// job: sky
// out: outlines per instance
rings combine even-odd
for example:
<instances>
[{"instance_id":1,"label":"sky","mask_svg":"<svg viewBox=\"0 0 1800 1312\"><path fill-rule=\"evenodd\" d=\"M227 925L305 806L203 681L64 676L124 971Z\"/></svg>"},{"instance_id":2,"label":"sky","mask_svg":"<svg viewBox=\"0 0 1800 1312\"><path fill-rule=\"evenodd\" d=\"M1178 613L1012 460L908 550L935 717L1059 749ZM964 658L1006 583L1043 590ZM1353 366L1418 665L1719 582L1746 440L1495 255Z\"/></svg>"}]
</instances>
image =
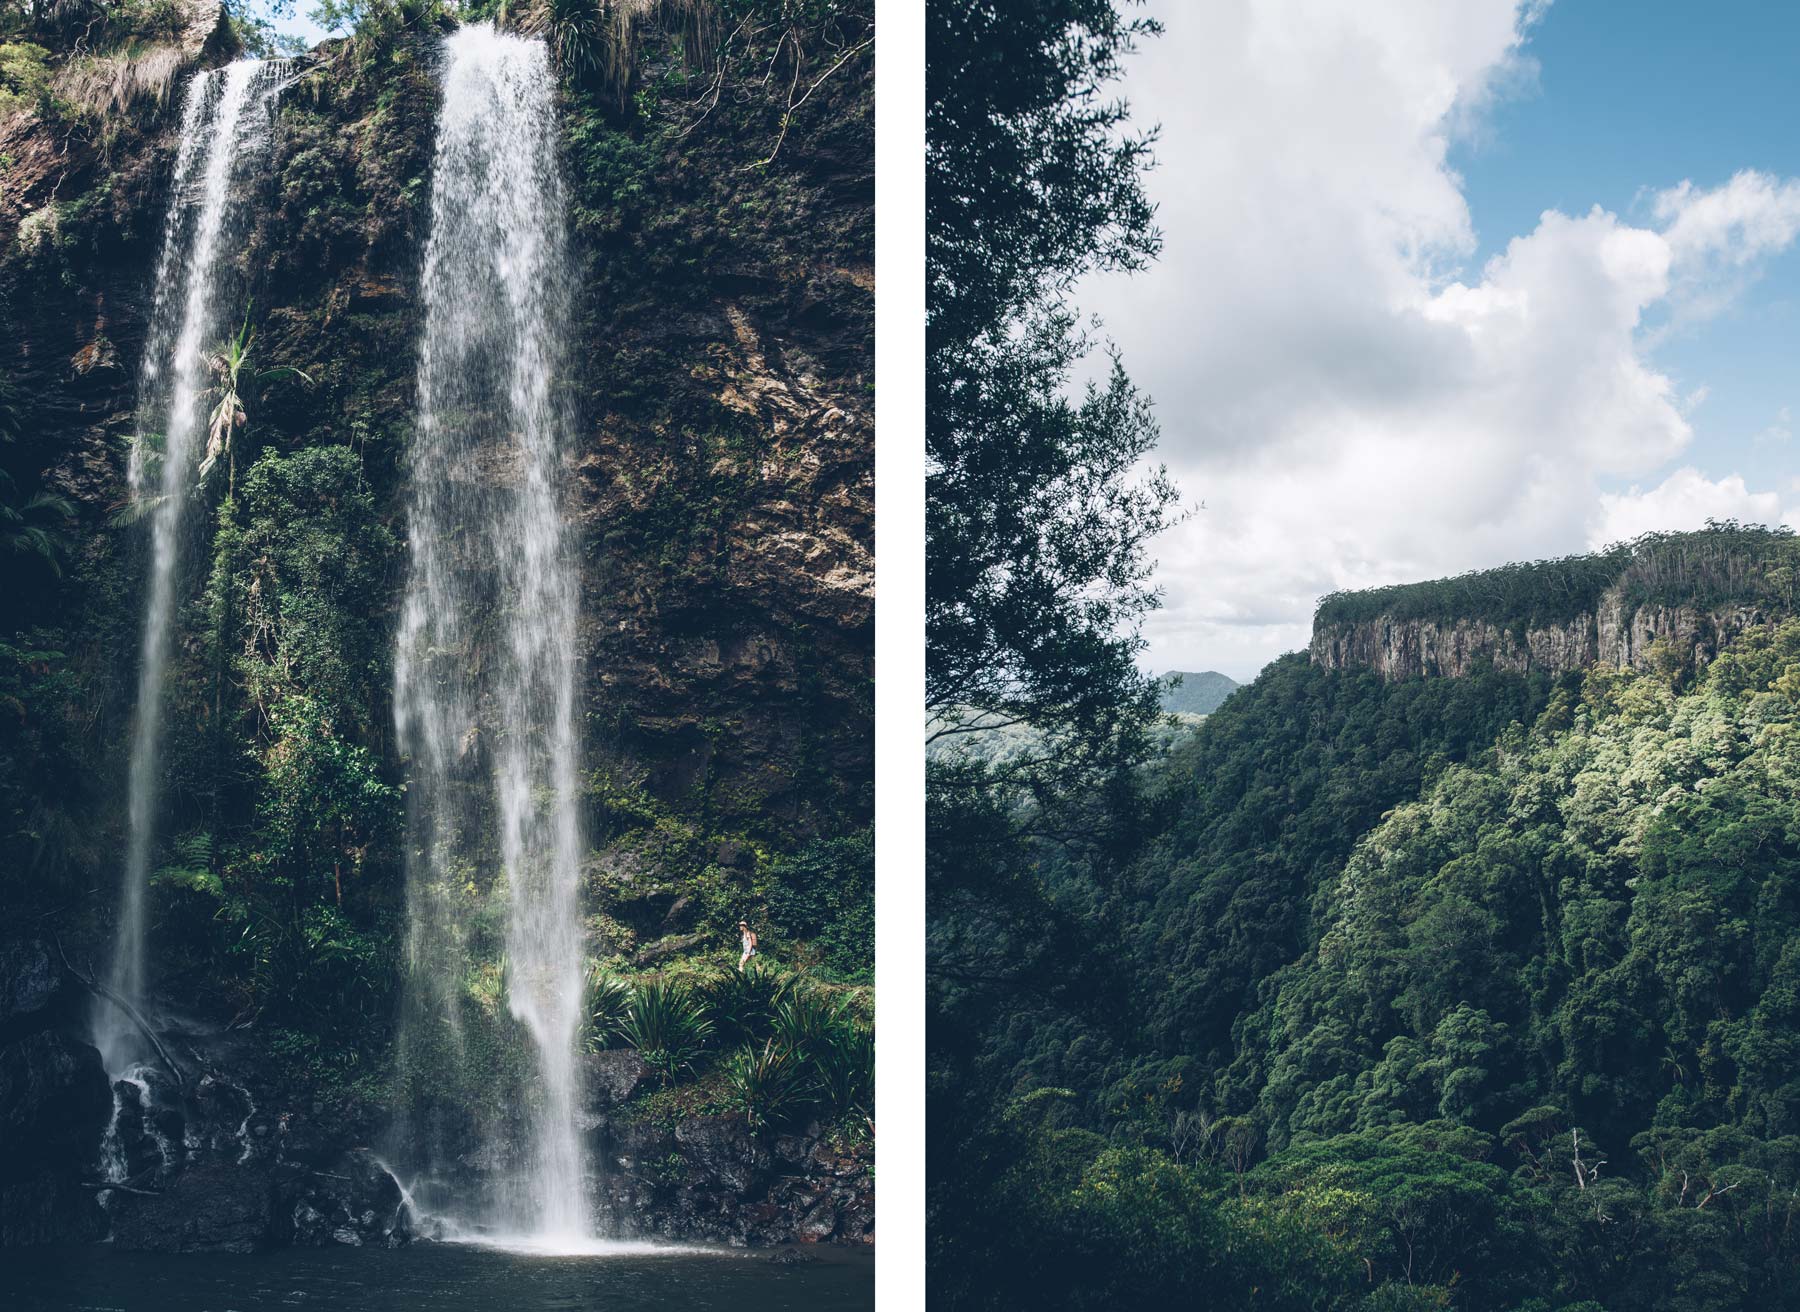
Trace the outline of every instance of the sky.
<instances>
[{"instance_id":1,"label":"sky","mask_svg":"<svg viewBox=\"0 0 1800 1312\"><path fill-rule=\"evenodd\" d=\"M1800 337L1800 93L1788 54L1800 39L1800 8L1763 4L1540 0L1208 0L1152 0L1167 30L1132 57L1123 86L1137 123L1162 129L1149 186L1165 241L1161 259L1142 274L1093 278L1078 291L1157 408L1160 450L1193 513L1154 543L1165 606L1145 626L1147 669L1220 670L1243 681L1280 653L1304 647L1320 595L1589 549L1654 529L1698 528L1710 517L1800 526L1800 393L1792 368Z\"/></svg>"},{"instance_id":2,"label":"sky","mask_svg":"<svg viewBox=\"0 0 1800 1312\"><path fill-rule=\"evenodd\" d=\"M253 15L268 20L276 34L300 38L307 50L331 36L344 34L340 31L325 29L312 15L317 0L251 0L250 11Z\"/></svg>"}]
</instances>

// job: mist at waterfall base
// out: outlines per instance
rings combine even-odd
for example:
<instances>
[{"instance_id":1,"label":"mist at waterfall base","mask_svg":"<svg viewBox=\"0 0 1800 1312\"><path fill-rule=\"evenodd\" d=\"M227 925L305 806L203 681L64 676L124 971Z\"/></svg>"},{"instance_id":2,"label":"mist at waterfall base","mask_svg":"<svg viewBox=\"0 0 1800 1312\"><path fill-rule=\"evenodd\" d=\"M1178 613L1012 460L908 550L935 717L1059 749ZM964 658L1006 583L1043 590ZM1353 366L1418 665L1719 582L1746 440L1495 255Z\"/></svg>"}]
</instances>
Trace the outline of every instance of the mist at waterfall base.
<instances>
[{"instance_id":1,"label":"mist at waterfall base","mask_svg":"<svg viewBox=\"0 0 1800 1312\"><path fill-rule=\"evenodd\" d=\"M476 24L446 38L423 285L424 323L418 372L418 416L410 447L409 576L396 646L394 715L408 771L408 997L401 1030L402 1059L449 1050L466 1062L458 1018L472 922L481 912L470 892L471 871L506 880L506 1002L532 1045L521 1127L491 1113L478 1129L486 1165L480 1198L442 1187L425 1160L427 1206L443 1215L447 1237L507 1236L553 1252L592 1251L577 1057L584 979L575 721L577 585L561 501L569 419L554 390L564 372L573 275L564 228L565 201L556 152L555 83L544 44Z\"/></svg>"},{"instance_id":2,"label":"mist at waterfall base","mask_svg":"<svg viewBox=\"0 0 1800 1312\"><path fill-rule=\"evenodd\" d=\"M11 1312L65 1312L100 1307L142 1312L218 1312L300 1307L316 1312L412 1311L451 1312L533 1312L593 1307L613 1312L662 1312L675 1307L719 1307L741 1312L850 1312L874 1307L873 1254L821 1247L792 1263L765 1253L709 1254L677 1249L615 1256L603 1261L523 1255L493 1249L434 1244L390 1251L365 1248L289 1249L258 1255L209 1254L185 1257L100 1248L14 1250L8 1253L0 1284Z\"/></svg>"}]
</instances>

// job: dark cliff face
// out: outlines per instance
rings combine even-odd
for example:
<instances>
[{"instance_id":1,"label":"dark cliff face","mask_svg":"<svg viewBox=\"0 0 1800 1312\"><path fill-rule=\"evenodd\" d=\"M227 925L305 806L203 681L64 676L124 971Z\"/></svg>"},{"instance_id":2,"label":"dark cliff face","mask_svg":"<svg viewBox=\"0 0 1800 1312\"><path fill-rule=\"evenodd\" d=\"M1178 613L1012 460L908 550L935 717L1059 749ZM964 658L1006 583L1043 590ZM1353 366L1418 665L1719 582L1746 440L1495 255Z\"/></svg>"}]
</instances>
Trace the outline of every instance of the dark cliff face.
<instances>
[{"instance_id":1,"label":"dark cliff face","mask_svg":"<svg viewBox=\"0 0 1800 1312\"><path fill-rule=\"evenodd\" d=\"M592 833L604 843L620 798L696 819L701 831L743 835L776 851L867 824L872 815L873 203L872 60L855 59L824 82L784 133L779 101L731 55L704 75L683 63L681 33L651 22L634 34L634 67L620 105L598 93L570 106L564 129L573 237L583 262L574 362L561 380L581 419L570 472L569 512L581 527L587 766L599 781ZM57 628L84 689L79 738L96 834L117 832L116 784L131 694L142 543L106 522L125 499L124 470L184 76L229 54L229 43L198 15L180 47L183 73L99 119L46 123L25 115L0 131L0 290L8 329L0 354L22 436L7 464L77 505L74 557L62 583L41 585L23 620ZM262 364L303 368L316 385L272 387L256 398L239 476L260 453L350 448L385 526L404 540L401 492L419 324L418 273L429 203L438 25L399 25L321 48L282 98L251 237L241 256ZM210 718L202 594L215 525L197 528L181 644L186 667L172 722L193 727ZM385 663L339 720L392 765ZM397 551L382 563L390 587L365 602L376 629L390 634L403 572ZM224 727L251 745L256 726L243 714ZM103 864L99 842L74 859Z\"/></svg>"},{"instance_id":2,"label":"dark cliff face","mask_svg":"<svg viewBox=\"0 0 1800 1312\"><path fill-rule=\"evenodd\" d=\"M780 961L866 979L873 743L873 72L868 52L848 58L873 21L855 4L825 6L825 26L798 31L799 66L768 78L774 28L752 52L742 33L712 32L713 53L691 64L690 5L642 6L624 68L562 84L561 128L573 247L580 261L573 358L555 383L579 419L567 466L566 508L580 535L589 953L613 970L734 962L737 917L771 917L763 939ZM388 1132L403 1074L392 1041L404 901L401 807L391 705L393 631L405 575L405 466L412 425L443 19L410 5L302 58L246 201L252 214L237 259L246 301L224 317L254 324L256 367L301 369L311 381L255 386L229 500L216 478L192 509L171 670L152 935L154 1002L213 1040L237 1021L221 1066L277 1124L324 1126L308 1166ZM0 462L22 500L42 490L70 502L60 573L33 567L0 597L0 903L61 937L80 965L104 959L125 827L124 778L143 604L144 532L118 523L185 78L237 53L217 8L193 0L182 32L163 34L119 102L88 110L68 100L0 123ZM619 1176L644 1225L670 1234L859 1239L868 1229L869 1142L843 1150L831 1124L782 1142L747 1129L709 1085L708 1114L763 1155L742 1218L724 1215L733 1188L697 1149L685 1184ZM311 701L331 742L368 756L389 793L366 826L281 855L282 698ZM687 1152L681 1116L650 1123L621 1107L595 1160L624 1143L658 1163ZM491 990L465 1000L490 1038L512 1023ZM291 1198L277 1179L281 1215L303 1203L330 1221L336 1202ZM483 989L501 977L495 944L480 943ZM786 122L790 82L811 93ZM93 1168L85 1148L58 1188ZM487 894L499 861L469 876Z\"/></svg>"}]
</instances>

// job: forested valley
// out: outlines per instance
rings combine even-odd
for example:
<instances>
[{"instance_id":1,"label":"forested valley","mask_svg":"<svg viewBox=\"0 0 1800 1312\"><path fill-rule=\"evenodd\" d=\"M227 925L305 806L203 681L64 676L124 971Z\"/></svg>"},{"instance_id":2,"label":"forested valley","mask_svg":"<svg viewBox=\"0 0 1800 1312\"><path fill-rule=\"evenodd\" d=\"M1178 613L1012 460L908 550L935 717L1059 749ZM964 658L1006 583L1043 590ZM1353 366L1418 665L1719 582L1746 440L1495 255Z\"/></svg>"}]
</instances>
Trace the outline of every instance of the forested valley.
<instances>
[{"instance_id":1,"label":"forested valley","mask_svg":"<svg viewBox=\"0 0 1800 1312\"><path fill-rule=\"evenodd\" d=\"M1486 654L1460 676L1386 678L1369 667L1328 669L1304 652L1281 657L1136 778L1132 823L1074 838L1043 825L1030 804L957 827L942 863L1007 860L1011 897L951 903L934 921L934 1124L945 1185L933 1201L948 1306L1021 1306L1046 1289L1081 1307L1183 1300L1217 1308L1728 1309L1800 1306L1800 718L1800 617L1769 604L1792 587L1800 546L1786 533L1720 525L1699 534L1660 536L1585 560L1325 602L1320 628L1363 616L1392 630L1478 618L1524 636L1576 613L1513 583L1519 575L1602 575L1588 601L1651 609L1636 581L1655 573L1671 628L1640 647L1632 663L1543 668ZM1675 557L1696 562L1690 593L1662 566ZM1472 594L1496 598L1486 615L1456 615ZM1726 573L1740 582L1730 602L1713 585Z\"/></svg>"}]
</instances>

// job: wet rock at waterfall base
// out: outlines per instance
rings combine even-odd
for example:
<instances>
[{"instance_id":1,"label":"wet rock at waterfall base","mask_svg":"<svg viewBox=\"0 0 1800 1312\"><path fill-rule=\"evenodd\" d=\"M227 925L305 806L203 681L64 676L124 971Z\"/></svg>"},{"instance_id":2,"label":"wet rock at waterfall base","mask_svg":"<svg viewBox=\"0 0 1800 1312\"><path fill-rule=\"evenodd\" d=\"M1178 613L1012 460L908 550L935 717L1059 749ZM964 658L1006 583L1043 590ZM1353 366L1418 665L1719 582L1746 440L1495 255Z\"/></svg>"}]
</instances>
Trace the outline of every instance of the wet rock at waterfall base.
<instances>
[{"instance_id":1,"label":"wet rock at waterfall base","mask_svg":"<svg viewBox=\"0 0 1800 1312\"><path fill-rule=\"evenodd\" d=\"M743 1247L824 1243L862 1244L873 1241L873 1178L868 1150L840 1150L816 1125L767 1139L750 1131L739 1116L690 1116L669 1127L643 1123L622 1125L613 1141L599 1210L616 1232Z\"/></svg>"},{"instance_id":2,"label":"wet rock at waterfall base","mask_svg":"<svg viewBox=\"0 0 1800 1312\"><path fill-rule=\"evenodd\" d=\"M44 1032L0 1049L0 1170L54 1162L93 1149L111 1110L110 1088L95 1048L55 1032Z\"/></svg>"},{"instance_id":3,"label":"wet rock at waterfall base","mask_svg":"<svg viewBox=\"0 0 1800 1312\"><path fill-rule=\"evenodd\" d=\"M396 1246L414 1238L412 1219L399 1186L392 1175L368 1149L357 1148L334 1160L328 1170L297 1170L283 1189L283 1197L291 1199L292 1241L296 1246L324 1246L330 1244Z\"/></svg>"},{"instance_id":4,"label":"wet rock at waterfall base","mask_svg":"<svg viewBox=\"0 0 1800 1312\"><path fill-rule=\"evenodd\" d=\"M219 1162L189 1167L166 1191L153 1195L120 1194L113 1206L113 1242L118 1248L162 1252L223 1252L246 1253L262 1251L288 1238L278 1218L276 1187L270 1176Z\"/></svg>"},{"instance_id":5,"label":"wet rock at waterfall base","mask_svg":"<svg viewBox=\"0 0 1800 1312\"><path fill-rule=\"evenodd\" d=\"M623 1105L645 1087L650 1077L650 1069L640 1054L633 1048L612 1049L589 1055L585 1060L584 1079L590 1106L601 1112Z\"/></svg>"},{"instance_id":6,"label":"wet rock at waterfall base","mask_svg":"<svg viewBox=\"0 0 1800 1312\"><path fill-rule=\"evenodd\" d=\"M81 1186L93 1176L92 1158L111 1109L110 1090L97 1050L58 1028L78 1016L80 998L46 946L32 939L0 943L0 1247L100 1238L105 1220L92 1191Z\"/></svg>"},{"instance_id":7,"label":"wet rock at waterfall base","mask_svg":"<svg viewBox=\"0 0 1800 1312\"><path fill-rule=\"evenodd\" d=\"M104 1231L104 1220L93 1193L81 1186L93 1173L91 1159L111 1109L111 1097L98 1053L91 1046L55 1032L43 1032L0 1050L0 1247L98 1238Z\"/></svg>"}]
</instances>

